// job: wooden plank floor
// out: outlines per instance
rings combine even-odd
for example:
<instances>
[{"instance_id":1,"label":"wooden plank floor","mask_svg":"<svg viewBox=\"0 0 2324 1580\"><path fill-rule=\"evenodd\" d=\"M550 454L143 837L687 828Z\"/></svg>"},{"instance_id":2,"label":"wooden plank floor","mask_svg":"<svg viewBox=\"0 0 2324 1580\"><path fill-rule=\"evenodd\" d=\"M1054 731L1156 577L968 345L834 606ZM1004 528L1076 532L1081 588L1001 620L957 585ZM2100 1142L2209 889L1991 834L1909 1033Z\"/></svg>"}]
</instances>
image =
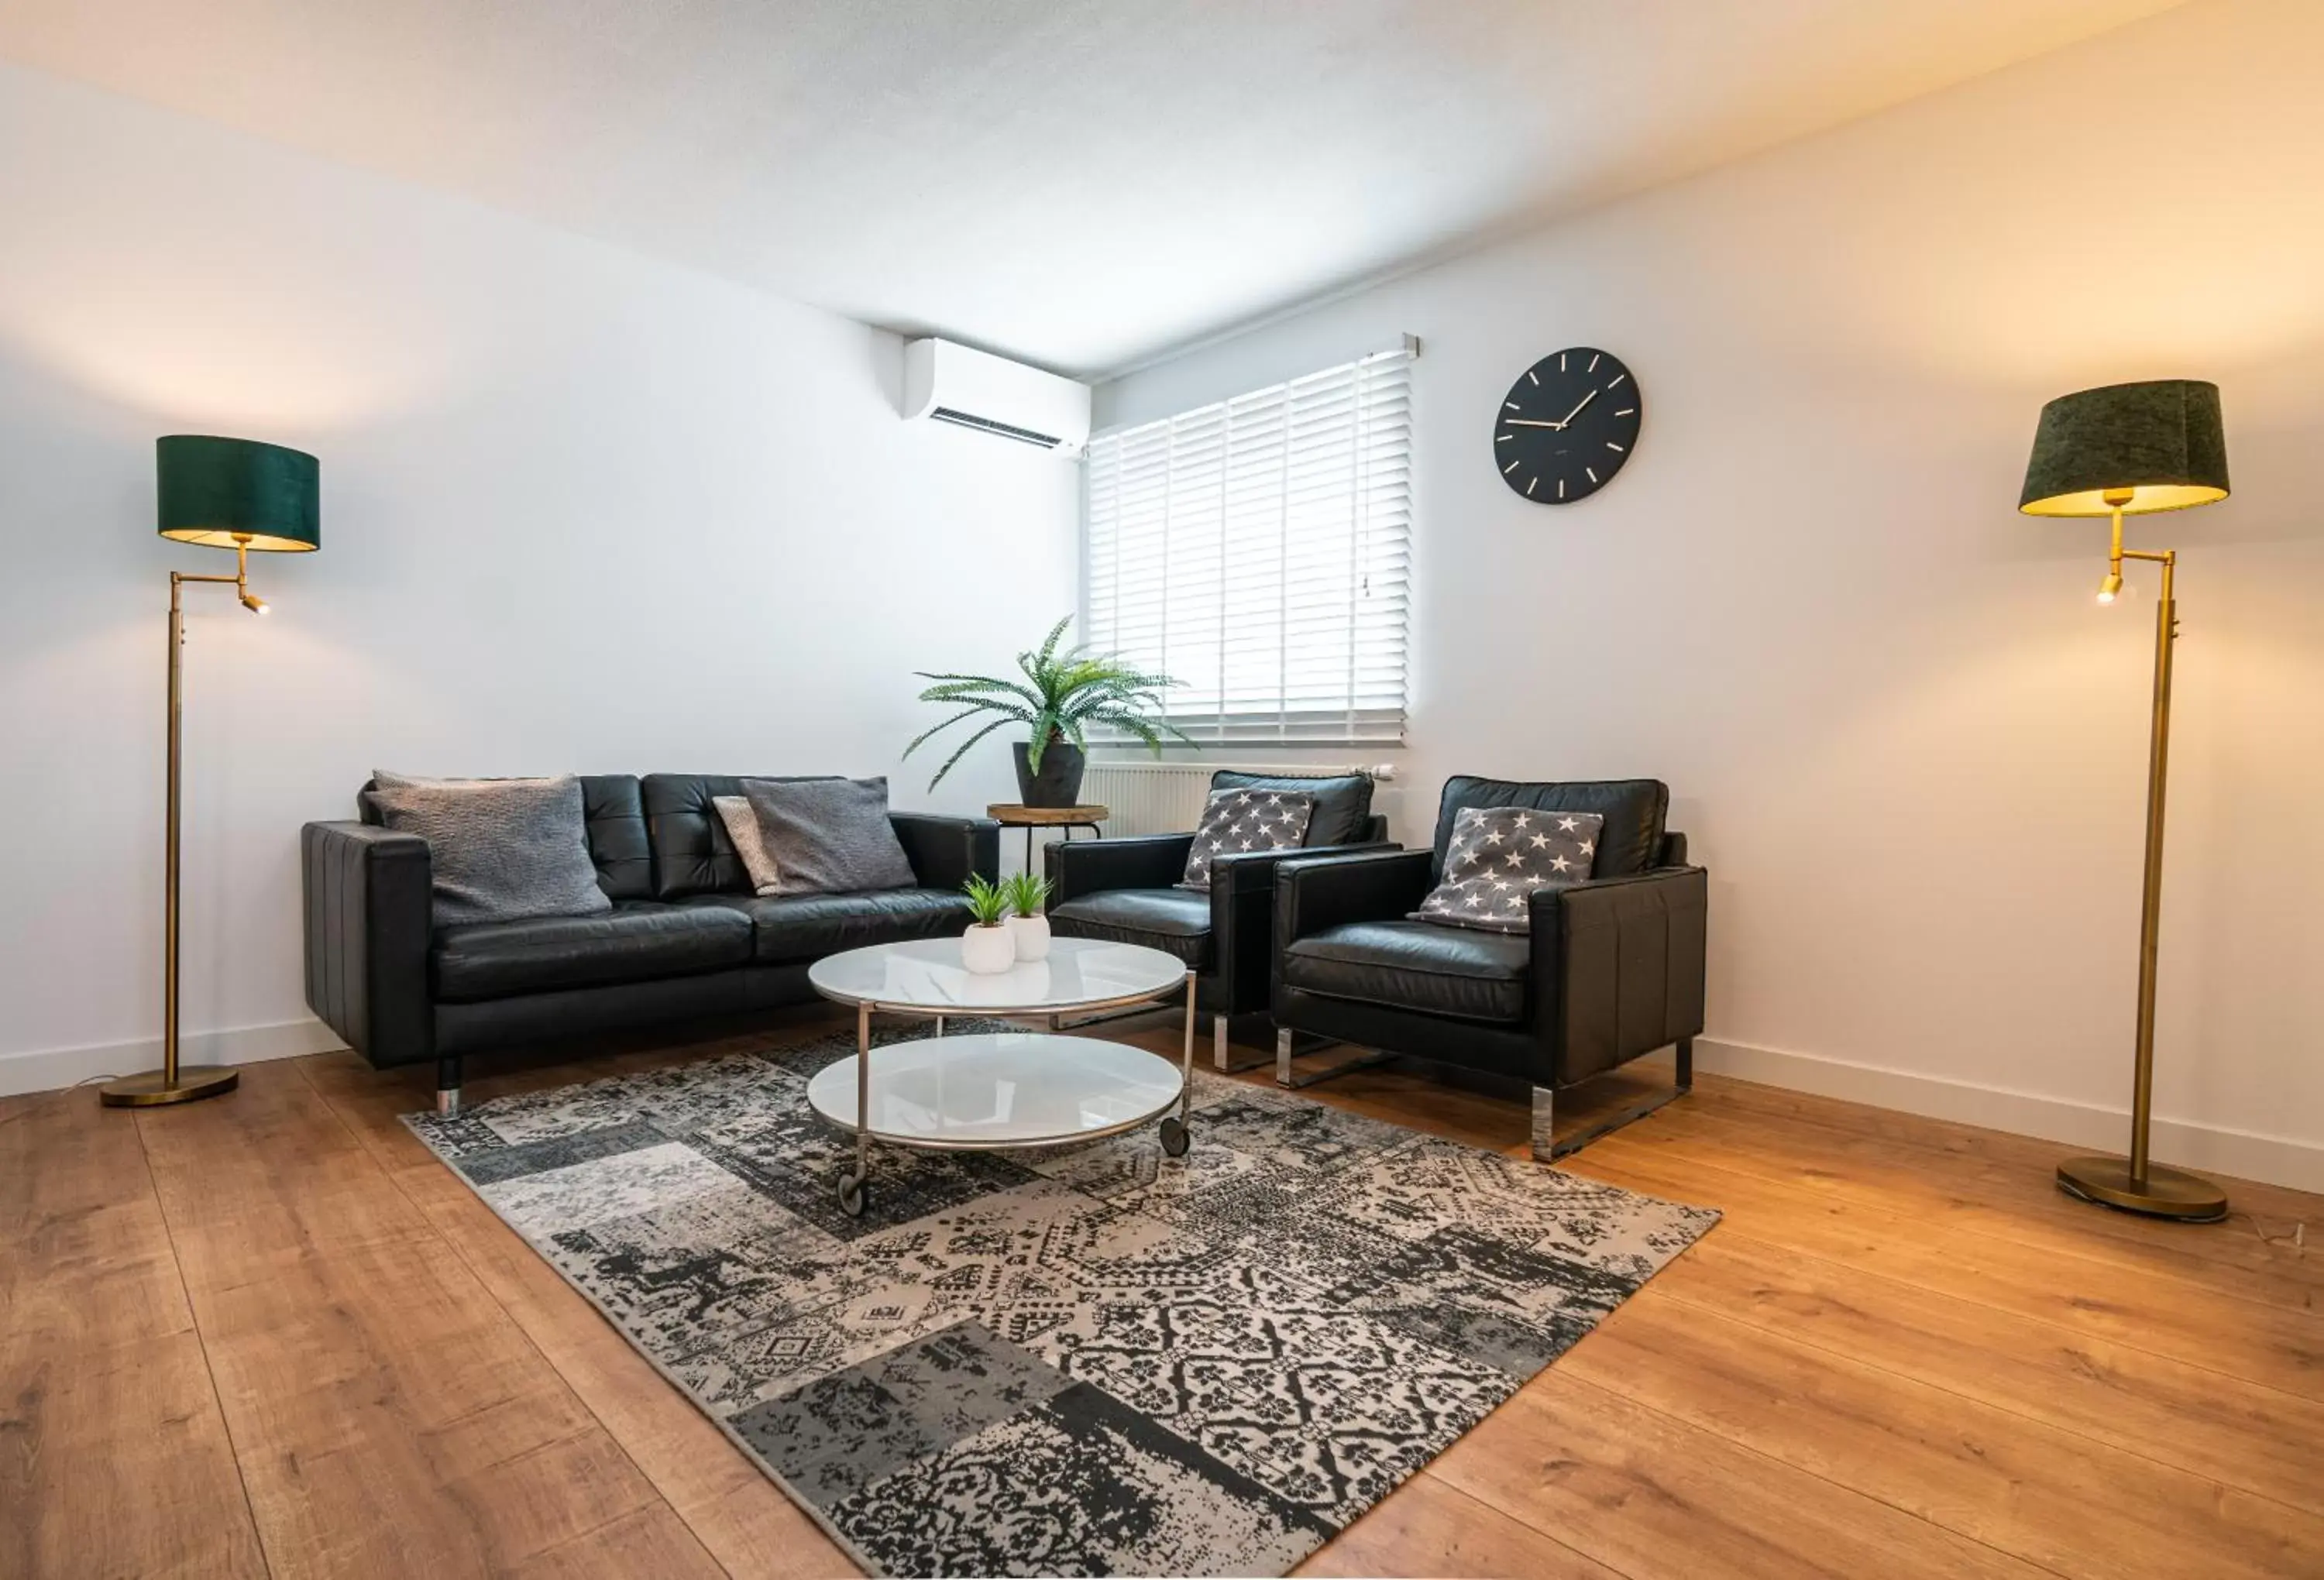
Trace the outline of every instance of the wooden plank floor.
<instances>
[{"instance_id":1,"label":"wooden plank floor","mask_svg":"<svg viewBox=\"0 0 2324 1580\"><path fill-rule=\"evenodd\" d=\"M2211 1228L2158 1225L2071 1203L2051 1188L2053 1144L1708 1077L1692 1098L1568 1161L1577 1172L1726 1211L1721 1226L1493 1416L1307 1563L1312 1575L2009 1576L2324 1576L2324 1198L2239 1183L2235 1218ZM850 1573L845 1558L645 1361L395 1121L428 1099L424 1073L379 1073L346 1052L247 1068L240 1093L178 1111L106 1111L87 1092L0 1101L0 1575L815 1575ZM1322 1099L1521 1156L1527 1120L1521 1106L1379 1070L1314 1089ZM708 1041L495 1069L471 1088L472 1099L696 1058L733 1044ZM839 1022L810 1009L776 1034L810 1035ZM1168 1027L1131 1025L1128 1038L1175 1052Z\"/></svg>"}]
</instances>

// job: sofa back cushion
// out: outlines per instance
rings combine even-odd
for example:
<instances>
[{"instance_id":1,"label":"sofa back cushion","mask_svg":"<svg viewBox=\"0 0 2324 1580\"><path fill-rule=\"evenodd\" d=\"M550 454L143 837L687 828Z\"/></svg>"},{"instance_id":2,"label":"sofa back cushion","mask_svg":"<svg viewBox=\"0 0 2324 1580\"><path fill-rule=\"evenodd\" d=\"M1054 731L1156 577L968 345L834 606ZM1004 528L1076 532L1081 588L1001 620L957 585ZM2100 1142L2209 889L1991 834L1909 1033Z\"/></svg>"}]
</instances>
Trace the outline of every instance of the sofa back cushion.
<instances>
[{"instance_id":1,"label":"sofa back cushion","mask_svg":"<svg viewBox=\"0 0 2324 1580\"><path fill-rule=\"evenodd\" d=\"M1625 876L1650 870L1659 859L1667 813L1668 792L1664 782L1647 779L1583 782L1513 782L1456 775L1443 787L1434 840L1433 870L1436 881L1443 878L1447 849L1456 819L1463 809L1508 806L1600 814L1603 818L1591 877Z\"/></svg>"},{"instance_id":2,"label":"sofa back cushion","mask_svg":"<svg viewBox=\"0 0 2324 1580\"><path fill-rule=\"evenodd\" d=\"M707 893L750 895L755 892L746 868L712 802L719 795L743 796L744 776L648 774L641 781L645 831L652 856L653 897L665 900ZM835 777L839 776L748 776L752 778L789 782Z\"/></svg>"},{"instance_id":3,"label":"sofa back cushion","mask_svg":"<svg viewBox=\"0 0 2324 1580\"><path fill-rule=\"evenodd\" d=\"M652 861L638 777L629 775L580 776L586 837L600 888L613 900L652 898L653 892ZM358 797L358 817L368 825L380 826L383 820L372 795L376 785L367 779Z\"/></svg>"},{"instance_id":4,"label":"sofa back cushion","mask_svg":"<svg viewBox=\"0 0 2324 1580\"><path fill-rule=\"evenodd\" d=\"M639 780L634 775L585 776L581 776L588 842L601 885L613 899L645 899L652 896L652 860Z\"/></svg>"},{"instance_id":5,"label":"sofa back cushion","mask_svg":"<svg viewBox=\"0 0 2324 1580\"><path fill-rule=\"evenodd\" d=\"M1314 804L1302 844L1307 848L1358 843L1370 836L1373 782L1368 775L1357 774L1315 776L1260 775L1222 769L1213 775L1210 785L1214 798L1218 791L1250 788L1296 793L1313 797Z\"/></svg>"}]
</instances>

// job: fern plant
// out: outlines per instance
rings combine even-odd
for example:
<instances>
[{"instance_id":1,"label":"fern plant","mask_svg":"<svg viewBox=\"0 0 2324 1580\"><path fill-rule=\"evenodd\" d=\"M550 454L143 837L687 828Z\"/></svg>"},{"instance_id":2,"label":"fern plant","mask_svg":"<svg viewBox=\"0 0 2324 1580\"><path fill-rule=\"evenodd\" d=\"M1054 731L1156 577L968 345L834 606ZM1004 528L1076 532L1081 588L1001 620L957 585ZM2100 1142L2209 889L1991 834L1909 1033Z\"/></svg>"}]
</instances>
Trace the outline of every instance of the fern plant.
<instances>
[{"instance_id":1,"label":"fern plant","mask_svg":"<svg viewBox=\"0 0 2324 1580\"><path fill-rule=\"evenodd\" d=\"M973 876L962 886L972 918L979 926L998 926L1006 920L1010 909L1010 902L1007 885L991 881L980 874Z\"/></svg>"},{"instance_id":2,"label":"fern plant","mask_svg":"<svg viewBox=\"0 0 2324 1580\"><path fill-rule=\"evenodd\" d=\"M918 736L905 749L904 757L952 726L985 715L992 716L955 749L929 781L932 790L971 748L992 731L1014 721L1028 727L1028 767L1038 774L1046 749L1063 741L1086 750L1085 729L1092 724L1111 726L1139 739L1158 757L1166 733L1191 745L1193 739L1161 715L1163 691L1180 683L1166 675L1139 671L1112 657L1090 655L1078 646L1060 652L1059 644L1073 616L1058 620L1038 649L1018 655L1024 679L918 672L918 677L935 683L918 695L920 701L960 705L962 710Z\"/></svg>"}]
</instances>

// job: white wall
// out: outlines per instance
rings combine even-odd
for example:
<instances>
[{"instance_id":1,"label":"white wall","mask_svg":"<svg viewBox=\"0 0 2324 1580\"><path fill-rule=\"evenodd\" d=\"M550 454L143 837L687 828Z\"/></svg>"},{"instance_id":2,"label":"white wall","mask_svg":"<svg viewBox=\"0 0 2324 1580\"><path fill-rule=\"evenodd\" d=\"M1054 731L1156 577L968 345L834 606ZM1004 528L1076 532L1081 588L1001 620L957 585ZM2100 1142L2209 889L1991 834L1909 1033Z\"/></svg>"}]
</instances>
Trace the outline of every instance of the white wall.
<instances>
[{"instance_id":1,"label":"white wall","mask_svg":"<svg viewBox=\"0 0 2324 1580\"><path fill-rule=\"evenodd\" d=\"M247 436L311 450L322 459L323 552L254 557L254 578L276 611L262 623L210 588L189 594L185 1025L237 1058L318 1045L301 996L297 828L306 819L352 815L353 792L374 765L426 773L653 771L895 773L899 804L976 809L1014 788L999 734L931 797L932 758L899 768L897 750L927 721L909 670L1001 665L1072 603L1075 469L1043 454L895 415L899 343L854 323L60 81L0 66L0 825L10 844L0 907L0 1093L158 1063L164 635L167 572L231 569L228 556L161 541L152 531L152 439L177 431Z\"/></svg>"},{"instance_id":2,"label":"white wall","mask_svg":"<svg viewBox=\"0 0 2324 1580\"><path fill-rule=\"evenodd\" d=\"M2199 5L1207 347L1101 390L1102 422L1139 422L1418 334L1414 708L1403 837L1419 840L1443 776L1662 776L1713 881L1712 1062L1757 1076L2118 1148L2129 1081L2154 579L2114 611L2094 606L2105 526L2020 518L2014 509L2036 412L2049 396L2120 379L2204 376L2223 387L2236 494L2224 505L2135 523L2135 543L2184 550L2159 1033L2159 1152L2324 1189L2324 209L2316 157L2324 145L2324 8L2293 0ZM1637 456L1604 493L1572 508L1536 507L1504 489L1489 456L1497 402L1532 360L1572 343L1606 346L1636 369L1647 405Z\"/></svg>"}]
</instances>

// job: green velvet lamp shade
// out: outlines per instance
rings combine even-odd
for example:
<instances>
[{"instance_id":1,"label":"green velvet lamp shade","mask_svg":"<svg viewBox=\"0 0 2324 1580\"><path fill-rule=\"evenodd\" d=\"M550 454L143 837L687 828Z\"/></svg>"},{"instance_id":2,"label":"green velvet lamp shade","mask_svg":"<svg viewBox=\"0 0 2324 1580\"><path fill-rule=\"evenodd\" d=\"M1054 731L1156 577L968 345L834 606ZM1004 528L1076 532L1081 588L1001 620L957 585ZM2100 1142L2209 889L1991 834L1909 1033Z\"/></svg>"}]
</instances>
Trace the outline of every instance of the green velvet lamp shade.
<instances>
[{"instance_id":1,"label":"green velvet lamp shade","mask_svg":"<svg viewBox=\"0 0 2324 1580\"><path fill-rule=\"evenodd\" d=\"M254 551L310 551L319 547L318 462L314 455L278 446L244 439L203 436L169 436L157 440L159 534L171 539L231 549L242 545Z\"/></svg>"},{"instance_id":2,"label":"green velvet lamp shade","mask_svg":"<svg viewBox=\"0 0 2324 1580\"><path fill-rule=\"evenodd\" d=\"M2020 512L2045 516L2108 516L2116 509L2130 514L2188 508L2227 497L2229 487L2218 389L2210 381L2173 380L2117 384L2082 390L2052 400L2042 411L2021 496Z\"/></svg>"}]
</instances>

